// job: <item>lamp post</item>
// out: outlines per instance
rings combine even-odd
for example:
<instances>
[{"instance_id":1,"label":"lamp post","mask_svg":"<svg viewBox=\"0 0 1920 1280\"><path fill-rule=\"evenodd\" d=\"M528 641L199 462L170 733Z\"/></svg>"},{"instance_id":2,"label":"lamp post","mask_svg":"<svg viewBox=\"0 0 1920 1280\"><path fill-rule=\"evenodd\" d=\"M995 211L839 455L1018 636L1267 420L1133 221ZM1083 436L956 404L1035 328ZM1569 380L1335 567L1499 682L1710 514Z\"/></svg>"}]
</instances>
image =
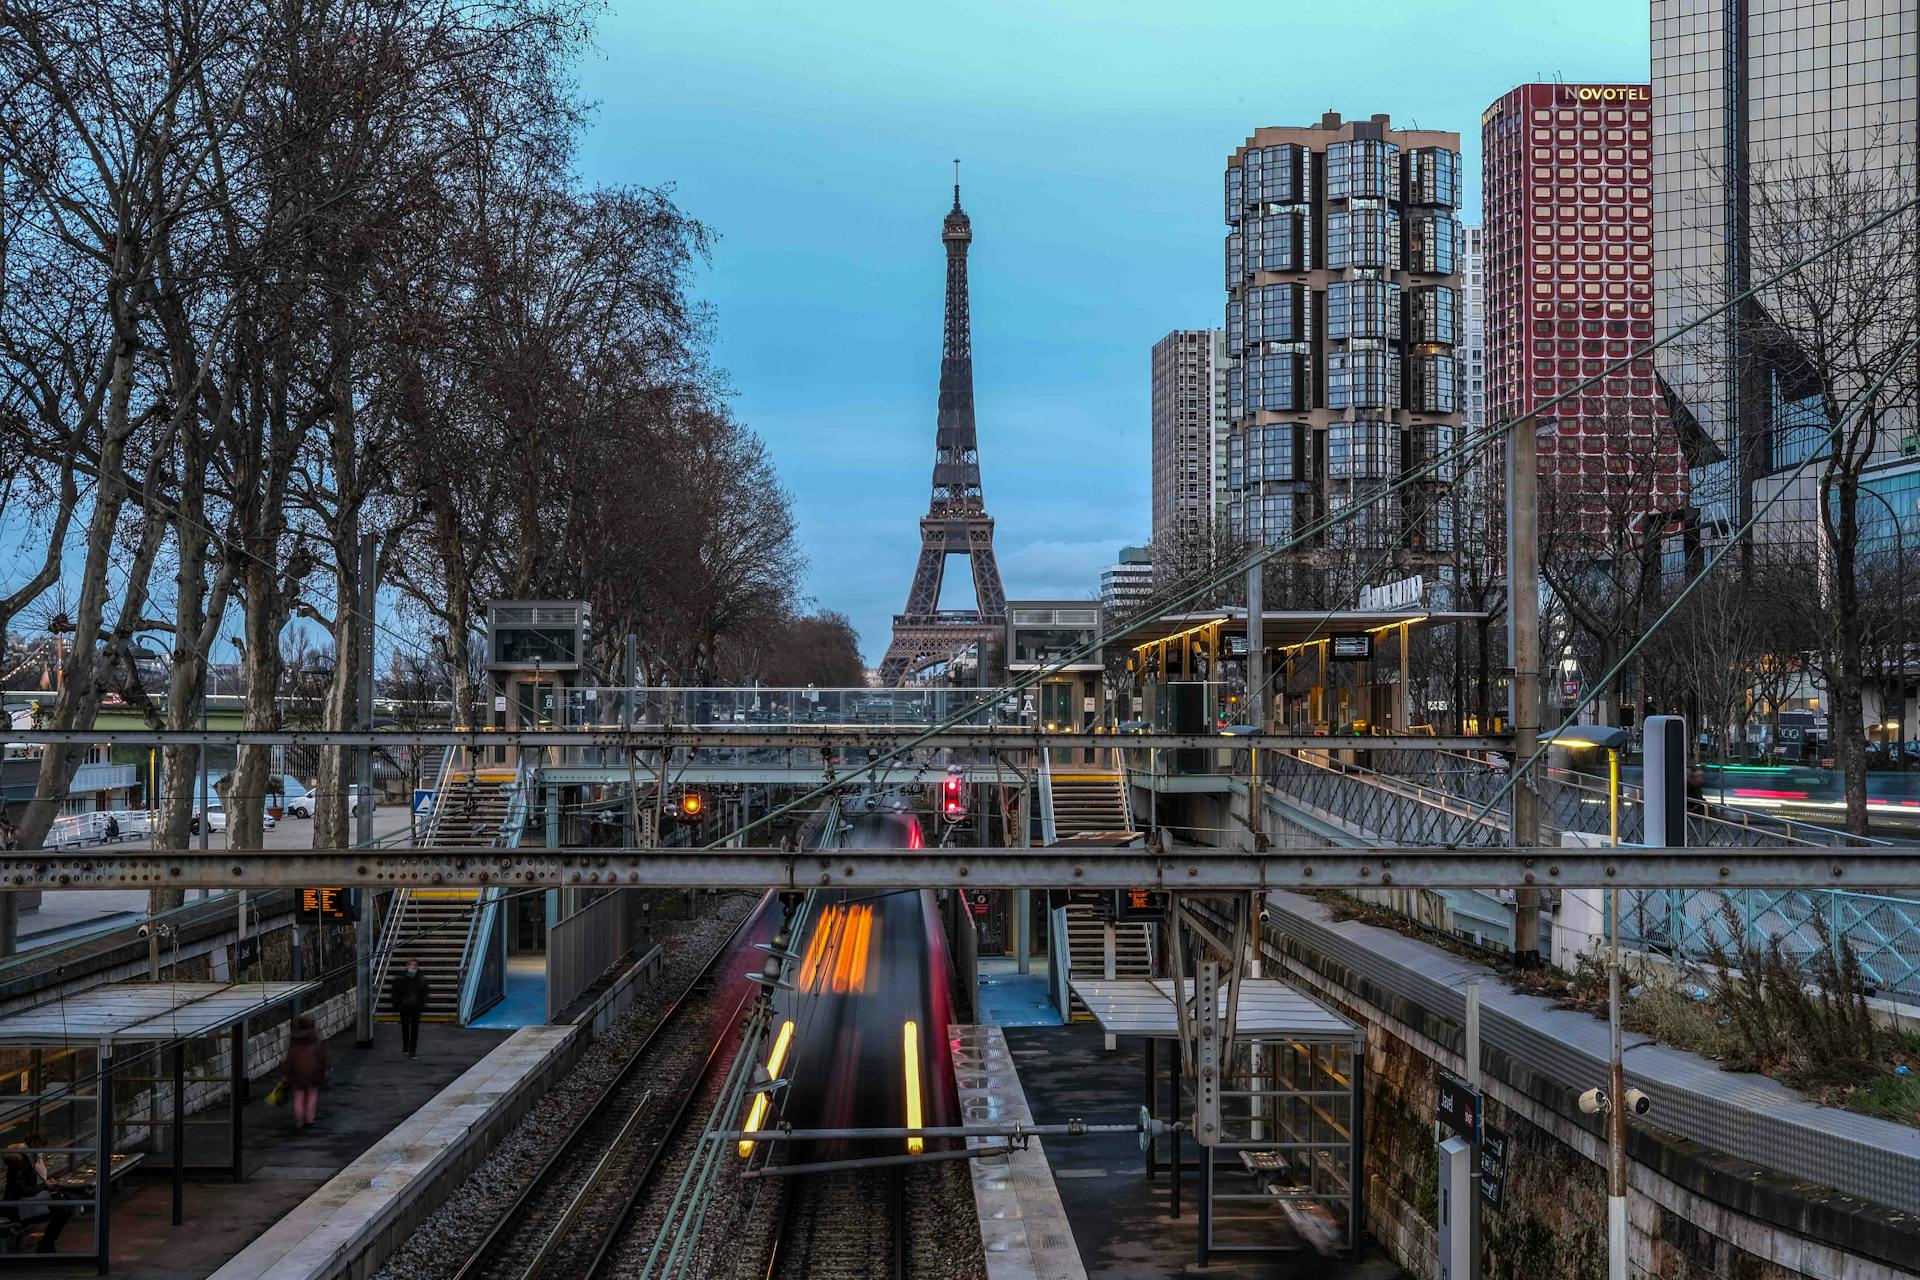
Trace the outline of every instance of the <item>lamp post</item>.
<instances>
[{"instance_id":1,"label":"lamp post","mask_svg":"<svg viewBox=\"0 0 1920 1280\"><path fill-rule=\"evenodd\" d=\"M1891 722L1896 731L1893 743L1893 758L1897 765L1904 765L1905 654L1905 606L1904 537L1900 520L1892 505L1884 495L1871 488L1860 486L1855 492L1873 497L1888 514L1893 530L1896 555L1896 605L1894 647L1896 656L1895 691L1896 712Z\"/></svg>"},{"instance_id":2,"label":"lamp post","mask_svg":"<svg viewBox=\"0 0 1920 1280\"><path fill-rule=\"evenodd\" d=\"M1610 940L1608 970L1610 1057L1610 1081L1607 1096L1609 1143L1608 1280L1627 1280L1626 1241L1626 1091L1621 1040L1621 973L1620 908L1618 888L1607 890ZM1575 750L1603 748L1609 759L1610 847L1619 847L1620 755L1630 736L1625 729L1609 726L1585 725L1564 728L1546 741Z\"/></svg>"}]
</instances>

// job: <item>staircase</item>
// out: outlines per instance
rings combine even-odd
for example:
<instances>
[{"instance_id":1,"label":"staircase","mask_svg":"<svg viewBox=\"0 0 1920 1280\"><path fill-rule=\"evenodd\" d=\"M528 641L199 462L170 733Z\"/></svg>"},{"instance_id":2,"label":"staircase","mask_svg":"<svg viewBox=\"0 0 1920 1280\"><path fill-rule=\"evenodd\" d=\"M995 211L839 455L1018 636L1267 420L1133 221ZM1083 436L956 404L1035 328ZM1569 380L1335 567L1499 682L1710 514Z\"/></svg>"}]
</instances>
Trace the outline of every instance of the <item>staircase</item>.
<instances>
[{"instance_id":1,"label":"staircase","mask_svg":"<svg viewBox=\"0 0 1920 1280\"><path fill-rule=\"evenodd\" d=\"M1056 840L1105 839L1122 843L1133 835L1122 775L1116 772L1052 773L1050 787ZM1070 903L1065 909L1070 979L1105 979L1105 924L1093 906ZM1152 928L1144 922L1125 922L1113 924L1115 961L1113 975L1115 979L1149 979L1154 977ZM1086 1021L1092 1017L1076 994L1071 997L1071 1018Z\"/></svg>"},{"instance_id":2,"label":"staircase","mask_svg":"<svg viewBox=\"0 0 1920 1280\"><path fill-rule=\"evenodd\" d=\"M389 995L392 977L403 970L409 959L416 959L430 984L430 999L423 1018L431 1021L458 1022L464 964L482 896L478 889L397 890L383 937L377 978L377 1016L384 1021L398 1020ZM425 847L492 846L500 833L510 806L506 787L515 777L509 770L463 770L445 775L421 844Z\"/></svg>"},{"instance_id":3,"label":"staircase","mask_svg":"<svg viewBox=\"0 0 1920 1280\"><path fill-rule=\"evenodd\" d=\"M1073 837L1132 835L1122 776L1117 773L1053 773L1051 781L1054 824L1058 840Z\"/></svg>"}]
</instances>

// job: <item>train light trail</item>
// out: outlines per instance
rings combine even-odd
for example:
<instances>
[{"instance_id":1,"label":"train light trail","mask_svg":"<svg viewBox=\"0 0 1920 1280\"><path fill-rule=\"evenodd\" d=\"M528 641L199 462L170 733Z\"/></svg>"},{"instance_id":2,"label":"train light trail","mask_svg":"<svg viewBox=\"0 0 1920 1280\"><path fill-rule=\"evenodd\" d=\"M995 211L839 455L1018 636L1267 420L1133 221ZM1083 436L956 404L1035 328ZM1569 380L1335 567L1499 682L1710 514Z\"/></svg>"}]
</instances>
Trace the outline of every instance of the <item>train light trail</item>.
<instances>
[{"instance_id":1,"label":"train light trail","mask_svg":"<svg viewBox=\"0 0 1920 1280\"><path fill-rule=\"evenodd\" d=\"M811 991L819 973L828 938L839 912L838 906L829 906L813 930L803 962L799 982L799 990Z\"/></svg>"},{"instance_id":2,"label":"train light trail","mask_svg":"<svg viewBox=\"0 0 1920 1280\"><path fill-rule=\"evenodd\" d=\"M906 1128L913 1129L923 1128L919 1036L916 1021L906 1020L903 1030L903 1049L906 1095ZM924 1149L924 1138L917 1136L907 1138L908 1154L921 1154Z\"/></svg>"},{"instance_id":3,"label":"train light trail","mask_svg":"<svg viewBox=\"0 0 1920 1280\"><path fill-rule=\"evenodd\" d=\"M794 1023L789 1019L782 1022L766 1065L766 1071L769 1084L778 1079L794 1033ZM756 1094L743 1130L748 1133L758 1132L763 1126L770 1107L770 1088ZM738 1144L738 1154L744 1159L750 1156L755 1144L752 1140L741 1140Z\"/></svg>"},{"instance_id":4,"label":"train light trail","mask_svg":"<svg viewBox=\"0 0 1920 1280\"><path fill-rule=\"evenodd\" d=\"M855 967L856 959L865 956L865 940L872 927L872 910L870 906L857 906L847 910L838 940L839 948L831 979L831 990L839 995L860 989L855 983L863 977Z\"/></svg>"},{"instance_id":5,"label":"train light trail","mask_svg":"<svg viewBox=\"0 0 1920 1280\"><path fill-rule=\"evenodd\" d=\"M870 947L873 933L876 927L871 906L862 908L859 930L853 942L853 960L849 990L854 993L863 993L866 989Z\"/></svg>"}]
</instances>

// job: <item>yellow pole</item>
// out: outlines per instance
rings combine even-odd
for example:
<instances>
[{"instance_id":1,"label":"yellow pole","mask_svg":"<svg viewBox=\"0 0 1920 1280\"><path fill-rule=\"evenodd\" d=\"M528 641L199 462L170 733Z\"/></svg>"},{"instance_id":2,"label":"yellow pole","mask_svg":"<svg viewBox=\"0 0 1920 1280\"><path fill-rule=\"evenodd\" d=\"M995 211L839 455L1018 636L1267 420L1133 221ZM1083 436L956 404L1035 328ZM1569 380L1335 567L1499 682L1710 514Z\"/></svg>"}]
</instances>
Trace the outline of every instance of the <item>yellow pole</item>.
<instances>
[{"instance_id":1,"label":"yellow pole","mask_svg":"<svg viewBox=\"0 0 1920 1280\"><path fill-rule=\"evenodd\" d=\"M1610 779L1610 794L1609 799L1611 844L1616 848L1619 844L1619 815L1621 791L1620 755L1617 749L1609 749Z\"/></svg>"}]
</instances>

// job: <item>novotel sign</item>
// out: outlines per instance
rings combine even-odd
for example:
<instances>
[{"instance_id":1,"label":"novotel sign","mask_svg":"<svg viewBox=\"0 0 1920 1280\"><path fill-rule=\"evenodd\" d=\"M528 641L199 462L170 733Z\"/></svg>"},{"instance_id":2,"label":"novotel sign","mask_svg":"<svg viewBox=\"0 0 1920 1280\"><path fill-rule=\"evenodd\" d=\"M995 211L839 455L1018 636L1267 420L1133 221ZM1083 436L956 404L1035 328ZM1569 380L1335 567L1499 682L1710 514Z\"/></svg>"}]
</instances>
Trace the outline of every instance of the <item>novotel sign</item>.
<instances>
[{"instance_id":1,"label":"novotel sign","mask_svg":"<svg viewBox=\"0 0 1920 1280\"><path fill-rule=\"evenodd\" d=\"M1650 87L1646 85L1561 85L1563 101L1576 102L1644 102L1650 100Z\"/></svg>"}]
</instances>

